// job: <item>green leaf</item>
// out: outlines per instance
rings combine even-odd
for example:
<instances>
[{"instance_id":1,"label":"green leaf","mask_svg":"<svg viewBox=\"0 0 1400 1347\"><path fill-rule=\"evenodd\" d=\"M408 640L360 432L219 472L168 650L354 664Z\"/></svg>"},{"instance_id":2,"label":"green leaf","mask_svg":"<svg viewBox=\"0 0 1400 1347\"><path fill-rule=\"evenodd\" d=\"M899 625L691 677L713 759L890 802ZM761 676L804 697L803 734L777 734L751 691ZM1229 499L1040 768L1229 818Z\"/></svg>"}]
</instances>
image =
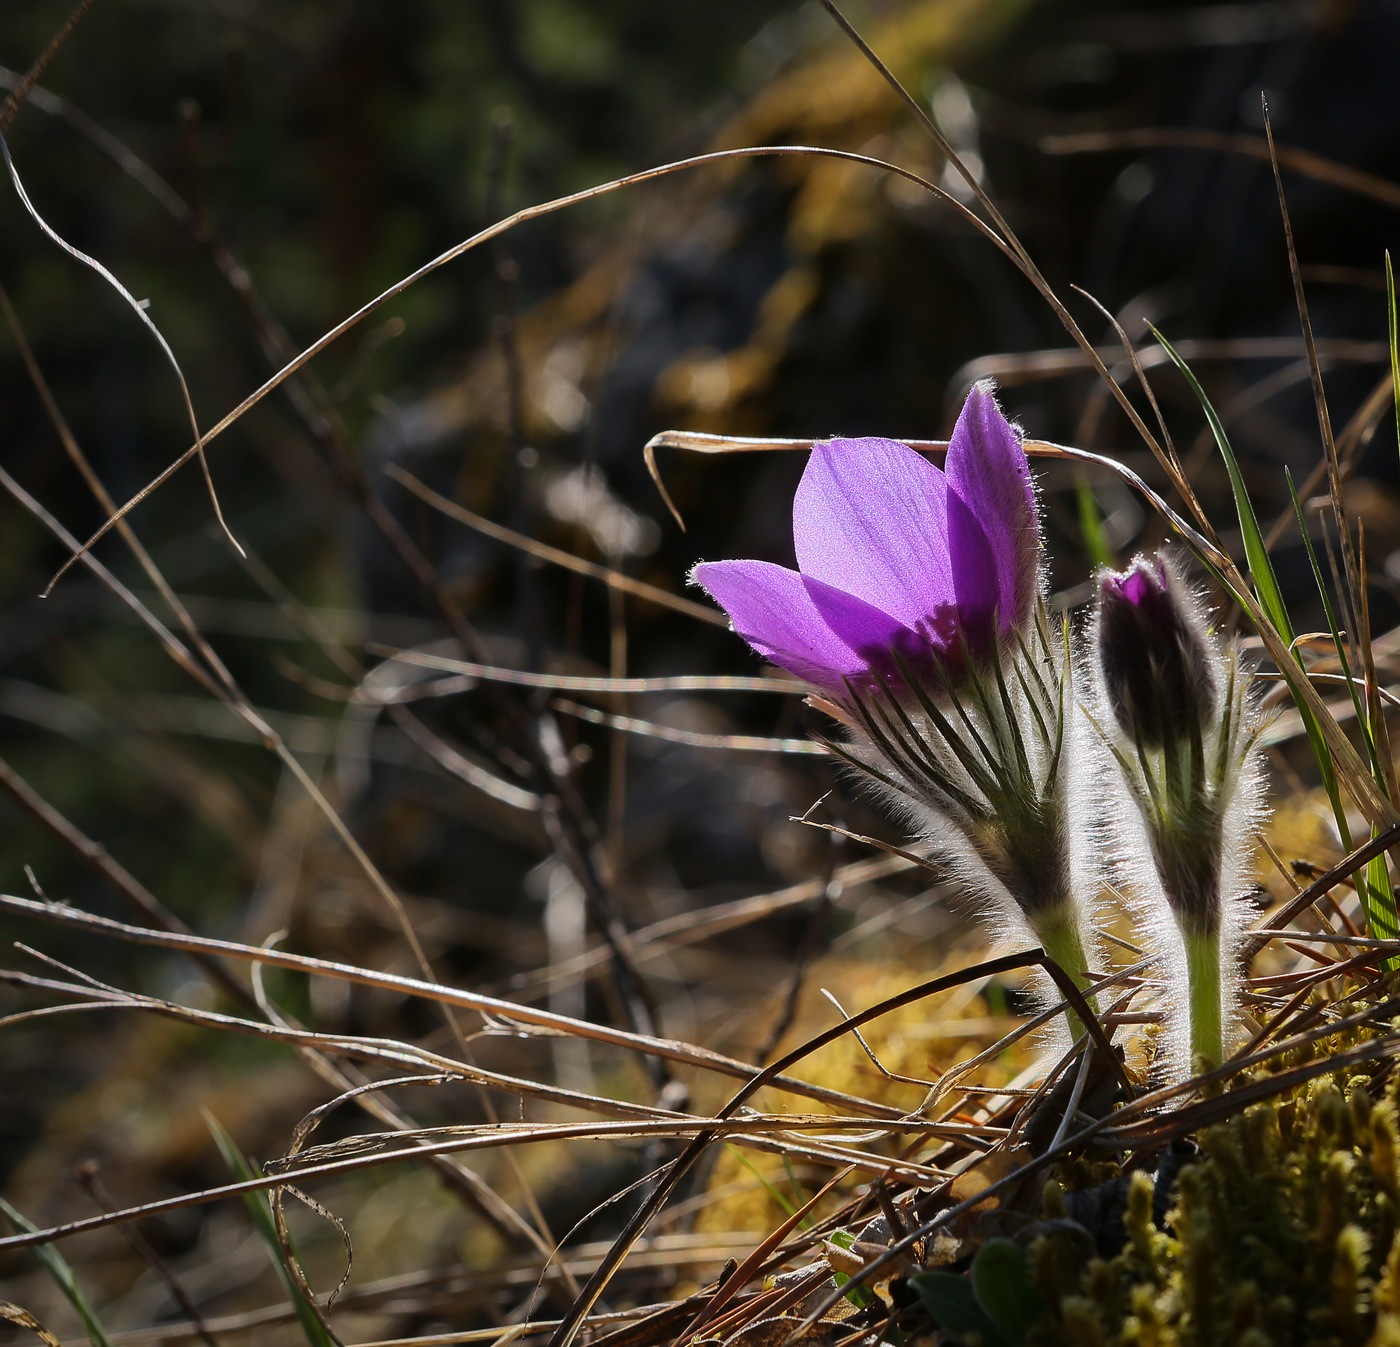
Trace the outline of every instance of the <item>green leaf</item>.
<instances>
[{"instance_id":1,"label":"green leaf","mask_svg":"<svg viewBox=\"0 0 1400 1347\"><path fill-rule=\"evenodd\" d=\"M37 1245L31 1250L79 1315L94 1347L112 1347L111 1341L83 1292L70 1265L60 1252L51 1245ZM0 1199L0 1208L18 1230L27 1233L34 1233L38 1228L4 1199Z\"/></svg>"},{"instance_id":2,"label":"green leaf","mask_svg":"<svg viewBox=\"0 0 1400 1347\"><path fill-rule=\"evenodd\" d=\"M274 1217L269 1199L263 1192L247 1192L242 1195L244 1203L268 1249L273 1265L282 1281L297 1316L301 1328L311 1347L339 1347L337 1340L328 1332L317 1310L309 1301L286 1267ZM260 1169L246 1158L232 1138L212 1116L206 1112L205 1120L225 1162L238 1181L248 1181L262 1176ZM292 1256L300 1260L293 1245Z\"/></svg>"},{"instance_id":3,"label":"green leaf","mask_svg":"<svg viewBox=\"0 0 1400 1347\"><path fill-rule=\"evenodd\" d=\"M1295 702L1319 765L1321 777L1330 799L1341 839L1348 851L1352 845L1334 768L1316 719L1305 705L1295 697ZM1312 544L1299 499L1289 470L1285 467L1285 474L1301 535L1340 661L1349 679L1349 669L1345 649L1322 571ZM1365 724L1354 687L1349 683L1360 724ZM1301 669L1303 665L1301 653L1295 651L1295 658Z\"/></svg>"},{"instance_id":4,"label":"green leaf","mask_svg":"<svg viewBox=\"0 0 1400 1347\"><path fill-rule=\"evenodd\" d=\"M783 1155L783 1164L794 1193L795 1199L800 1206L805 1206L808 1199L794 1169L789 1156ZM811 1223L810 1218L803 1223L803 1228L810 1228Z\"/></svg>"},{"instance_id":5,"label":"green leaf","mask_svg":"<svg viewBox=\"0 0 1400 1347\"><path fill-rule=\"evenodd\" d=\"M978 1302L986 1313L1013 1343L1020 1344L1041 1315L1044 1303L1032 1283L1025 1249L1007 1238L993 1238L987 1240L974 1258L970 1272L971 1283Z\"/></svg>"},{"instance_id":6,"label":"green leaf","mask_svg":"<svg viewBox=\"0 0 1400 1347\"><path fill-rule=\"evenodd\" d=\"M859 1283L844 1290L845 1298L858 1308L863 1308L875 1302L877 1298L869 1289ZM828 1242L842 1249L851 1250L856 1242L856 1236L852 1232L838 1228L826 1237ZM847 1283L851 1280L849 1276L833 1268L833 1278L838 1287L846 1288Z\"/></svg>"},{"instance_id":7,"label":"green leaf","mask_svg":"<svg viewBox=\"0 0 1400 1347\"><path fill-rule=\"evenodd\" d=\"M1018 1341L1008 1336L982 1306L971 1283L966 1277L934 1270L910 1277L907 1282L919 1295L938 1326L959 1337L974 1333L979 1336L984 1347L1018 1347Z\"/></svg>"}]
</instances>

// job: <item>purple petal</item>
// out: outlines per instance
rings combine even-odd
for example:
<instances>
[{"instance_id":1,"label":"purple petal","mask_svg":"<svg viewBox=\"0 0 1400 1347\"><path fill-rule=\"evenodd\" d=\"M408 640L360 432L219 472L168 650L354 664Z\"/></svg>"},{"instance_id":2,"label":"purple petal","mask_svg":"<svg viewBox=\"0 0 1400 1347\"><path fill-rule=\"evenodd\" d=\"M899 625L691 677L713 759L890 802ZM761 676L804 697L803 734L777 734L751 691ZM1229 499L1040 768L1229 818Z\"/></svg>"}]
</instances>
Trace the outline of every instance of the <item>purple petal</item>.
<instances>
[{"instance_id":1,"label":"purple petal","mask_svg":"<svg viewBox=\"0 0 1400 1347\"><path fill-rule=\"evenodd\" d=\"M945 463L949 490L961 499L990 549L997 583L997 605L1003 632L1023 627L1030 615L1039 584L1040 544L1034 487L1020 435L999 411L989 382L974 385L956 424ZM950 528L950 549L961 608L964 572L987 565L986 555L970 534L961 544L970 550L963 556L958 540ZM969 587L976 582L969 574Z\"/></svg>"},{"instance_id":2,"label":"purple petal","mask_svg":"<svg viewBox=\"0 0 1400 1347\"><path fill-rule=\"evenodd\" d=\"M794 506L794 540L801 573L863 601L907 627L921 631L952 603L955 597L947 549L946 482L943 472L905 445L889 440L868 438L856 440L835 440L815 446L797 491Z\"/></svg>"},{"instance_id":3,"label":"purple petal","mask_svg":"<svg viewBox=\"0 0 1400 1347\"><path fill-rule=\"evenodd\" d=\"M858 598L812 577L803 575L803 584L824 623L867 664L888 677L898 677L897 665L890 652L896 648L910 663L920 664L928 659L928 641L889 614Z\"/></svg>"},{"instance_id":4,"label":"purple petal","mask_svg":"<svg viewBox=\"0 0 1400 1347\"><path fill-rule=\"evenodd\" d=\"M843 692L845 677L860 678L866 671L866 664L824 621L797 571L757 560L737 560L699 564L691 575L726 611L736 632L769 661L827 689Z\"/></svg>"},{"instance_id":5,"label":"purple petal","mask_svg":"<svg viewBox=\"0 0 1400 1347\"><path fill-rule=\"evenodd\" d=\"M982 525L959 494L950 490L948 501L949 550L952 559L957 611L962 640L970 654L979 659L989 655L995 649L999 614L1003 631L1012 627L1005 620L1005 605L995 550Z\"/></svg>"},{"instance_id":6,"label":"purple petal","mask_svg":"<svg viewBox=\"0 0 1400 1347\"><path fill-rule=\"evenodd\" d=\"M1141 607L1167 601L1162 598L1167 588L1164 568L1160 560L1154 564L1139 556L1128 571L1121 574L1107 573L1101 578L1101 587L1105 595L1125 601L1135 606Z\"/></svg>"}]
</instances>

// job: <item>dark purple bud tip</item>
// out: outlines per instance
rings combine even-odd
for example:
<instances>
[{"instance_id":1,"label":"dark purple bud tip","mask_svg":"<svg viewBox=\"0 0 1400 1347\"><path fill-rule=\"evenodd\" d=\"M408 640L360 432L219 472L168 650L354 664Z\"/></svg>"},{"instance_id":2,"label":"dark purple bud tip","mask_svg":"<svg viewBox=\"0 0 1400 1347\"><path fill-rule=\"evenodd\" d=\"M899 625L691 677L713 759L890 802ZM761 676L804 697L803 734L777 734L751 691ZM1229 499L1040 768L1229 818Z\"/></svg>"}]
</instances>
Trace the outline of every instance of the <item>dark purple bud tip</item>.
<instances>
[{"instance_id":1,"label":"dark purple bud tip","mask_svg":"<svg viewBox=\"0 0 1400 1347\"><path fill-rule=\"evenodd\" d=\"M1147 749L1198 738L1213 720L1218 700L1211 656L1194 601L1161 556L1152 561L1139 557L1127 572L1101 576L1099 595L1098 654L1105 687L1115 717L1121 729Z\"/></svg>"}]
</instances>

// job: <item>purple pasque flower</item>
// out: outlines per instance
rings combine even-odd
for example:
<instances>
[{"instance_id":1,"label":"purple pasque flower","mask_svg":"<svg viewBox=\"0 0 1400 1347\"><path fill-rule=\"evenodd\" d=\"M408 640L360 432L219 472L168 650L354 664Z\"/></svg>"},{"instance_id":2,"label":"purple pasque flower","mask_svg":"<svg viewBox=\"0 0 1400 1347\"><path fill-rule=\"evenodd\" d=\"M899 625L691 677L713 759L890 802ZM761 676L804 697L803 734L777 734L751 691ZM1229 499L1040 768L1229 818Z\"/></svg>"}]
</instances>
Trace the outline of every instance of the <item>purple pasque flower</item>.
<instances>
[{"instance_id":1,"label":"purple pasque flower","mask_svg":"<svg viewBox=\"0 0 1400 1347\"><path fill-rule=\"evenodd\" d=\"M896 804L924 844L959 879L997 932L1023 929L1084 988L1090 985L1093 939L1086 917L1097 888L1083 885L1069 817L1074 742L1072 645L1043 610L1037 500L1020 434L999 412L990 383L973 387L958 418L942 470L905 445L884 439L836 440L814 446L793 503L797 570L749 559L699 565L693 577L726 609L735 631L762 655L829 694L816 702L848 729L849 739L826 746ZM1070 1016L1072 1034L1085 1028Z\"/></svg>"},{"instance_id":2,"label":"purple pasque flower","mask_svg":"<svg viewBox=\"0 0 1400 1347\"><path fill-rule=\"evenodd\" d=\"M945 680L957 679L969 661L980 665L1027 628L1041 584L1037 501L1020 433L1002 415L989 382L974 385L958 419L942 470L902 443L883 439L833 440L814 446L794 501L794 538L798 570L750 559L698 564L692 576L729 614L734 630L769 661L830 692L895 680L897 662Z\"/></svg>"}]
</instances>

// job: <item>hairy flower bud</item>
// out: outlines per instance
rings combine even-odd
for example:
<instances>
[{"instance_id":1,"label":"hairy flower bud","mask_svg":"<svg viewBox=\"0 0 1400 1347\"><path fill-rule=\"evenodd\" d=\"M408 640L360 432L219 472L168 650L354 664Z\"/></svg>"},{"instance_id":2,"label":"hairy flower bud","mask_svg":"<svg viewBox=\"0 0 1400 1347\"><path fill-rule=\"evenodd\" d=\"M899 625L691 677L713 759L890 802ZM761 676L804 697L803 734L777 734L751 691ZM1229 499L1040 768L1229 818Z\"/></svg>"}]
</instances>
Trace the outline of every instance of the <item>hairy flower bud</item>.
<instances>
[{"instance_id":1,"label":"hairy flower bud","mask_svg":"<svg viewBox=\"0 0 1400 1347\"><path fill-rule=\"evenodd\" d=\"M1213 719L1219 700L1205 638L1191 605L1183 599L1178 578L1161 558L1151 561L1141 558L1123 574L1105 574L1100 581L1098 652L1106 691L1118 727L1148 750L1197 738Z\"/></svg>"},{"instance_id":2,"label":"hairy flower bud","mask_svg":"<svg viewBox=\"0 0 1400 1347\"><path fill-rule=\"evenodd\" d=\"M1250 835L1258 818L1261 785L1256 765L1258 715L1237 647L1209 629L1202 601L1185 583L1169 558L1160 554L1152 559L1138 558L1127 572L1101 576L1094 640L1097 654L1096 722L1127 791L1127 808L1117 817L1118 851L1129 889L1136 892L1146 915L1168 918L1148 922L1160 948L1169 988L1168 1022L1175 1025L1175 1072L1183 1075L1195 1058L1222 1062L1236 1005L1235 955L1242 919L1237 896L1248 865Z\"/></svg>"}]
</instances>

